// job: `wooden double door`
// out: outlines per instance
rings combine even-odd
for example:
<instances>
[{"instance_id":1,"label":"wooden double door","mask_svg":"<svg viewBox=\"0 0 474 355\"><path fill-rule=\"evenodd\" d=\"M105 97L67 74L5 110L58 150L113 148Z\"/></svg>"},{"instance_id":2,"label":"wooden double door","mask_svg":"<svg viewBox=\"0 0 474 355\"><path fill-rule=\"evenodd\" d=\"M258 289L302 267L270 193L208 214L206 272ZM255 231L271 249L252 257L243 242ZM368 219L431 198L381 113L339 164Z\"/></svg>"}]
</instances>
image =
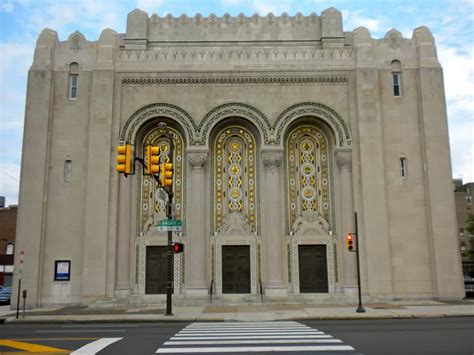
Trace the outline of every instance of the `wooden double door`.
<instances>
[{"instance_id":1,"label":"wooden double door","mask_svg":"<svg viewBox=\"0 0 474 355\"><path fill-rule=\"evenodd\" d=\"M328 279L326 249L326 245L298 245L299 271L300 293L328 293Z\"/></svg>"},{"instance_id":2,"label":"wooden double door","mask_svg":"<svg viewBox=\"0 0 474 355\"><path fill-rule=\"evenodd\" d=\"M167 286L167 262L168 258L166 246L146 246L146 267L145 290L145 294L165 294Z\"/></svg>"},{"instance_id":3,"label":"wooden double door","mask_svg":"<svg viewBox=\"0 0 474 355\"><path fill-rule=\"evenodd\" d=\"M250 246L222 246L222 286L223 284L222 293L251 293L250 267Z\"/></svg>"}]
</instances>

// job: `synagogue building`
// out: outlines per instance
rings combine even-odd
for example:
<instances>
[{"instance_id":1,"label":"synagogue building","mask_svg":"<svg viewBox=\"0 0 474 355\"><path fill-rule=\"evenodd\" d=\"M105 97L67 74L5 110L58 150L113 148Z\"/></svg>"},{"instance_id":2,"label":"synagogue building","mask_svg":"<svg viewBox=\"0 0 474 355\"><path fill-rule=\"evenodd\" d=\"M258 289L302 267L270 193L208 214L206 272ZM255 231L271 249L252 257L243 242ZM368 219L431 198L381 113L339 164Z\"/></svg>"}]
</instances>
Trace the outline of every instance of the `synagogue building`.
<instances>
[{"instance_id":1,"label":"synagogue building","mask_svg":"<svg viewBox=\"0 0 474 355\"><path fill-rule=\"evenodd\" d=\"M184 252L173 256L174 301L207 300L210 291L221 302L272 300L331 302L353 302L357 297L356 252L346 247L346 235L357 232L362 294L366 300L420 299L460 300L464 293L452 181L443 75L430 29L418 26L409 39L393 28L382 39L374 39L365 27L343 30L341 12L331 7L319 14L231 16L156 16L137 9L129 13L125 34L105 28L97 41L75 32L62 42L54 30L44 29L38 38L28 81L14 276L28 292L29 306L104 302L145 304L165 301L167 273L167 233L156 227L167 216L168 196L153 177L145 174L140 161L134 161L133 174L126 176L116 171L117 145L130 144L133 158L143 159L146 146L159 146L159 158L173 163L172 218L182 221L182 230L173 231L173 241L184 243Z\"/></svg>"}]
</instances>

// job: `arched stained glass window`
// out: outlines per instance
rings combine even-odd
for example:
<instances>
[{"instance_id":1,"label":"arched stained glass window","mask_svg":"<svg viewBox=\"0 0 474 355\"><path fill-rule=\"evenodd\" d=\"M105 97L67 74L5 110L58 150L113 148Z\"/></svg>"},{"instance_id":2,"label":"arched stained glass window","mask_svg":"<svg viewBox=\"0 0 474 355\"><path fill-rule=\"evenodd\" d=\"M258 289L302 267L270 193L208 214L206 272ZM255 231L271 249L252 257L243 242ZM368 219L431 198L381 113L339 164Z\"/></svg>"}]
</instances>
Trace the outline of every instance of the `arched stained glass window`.
<instances>
[{"instance_id":1,"label":"arched stained glass window","mask_svg":"<svg viewBox=\"0 0 474 355\"><path fill-rule=\"evenodd\" d=\"M289 226L291 227L297 218L304 214L308 215L321 216L330 224L330 183L328 157L328 141L324 133L315 127L307 126L302 126L294 129L288 136L286 144L287 158L288 204Z\"/></svg>"},{"instance_id":2,"label":"arched stained glass window","mask_svg":"<svg viewBox=\"0 0 474 355\"><path fill-rule=\"evenodd\" d=\"M256 214L256 146L254 137L249 131L242 127L231 127L225 129L218 134L215 143L214 151L215 183L214 188L215 204L214 223L216 231L220 226L223 219L228 213L240 213L247 217L250 224L255 232L257 227Z\"/></svg>"}]
</instances>

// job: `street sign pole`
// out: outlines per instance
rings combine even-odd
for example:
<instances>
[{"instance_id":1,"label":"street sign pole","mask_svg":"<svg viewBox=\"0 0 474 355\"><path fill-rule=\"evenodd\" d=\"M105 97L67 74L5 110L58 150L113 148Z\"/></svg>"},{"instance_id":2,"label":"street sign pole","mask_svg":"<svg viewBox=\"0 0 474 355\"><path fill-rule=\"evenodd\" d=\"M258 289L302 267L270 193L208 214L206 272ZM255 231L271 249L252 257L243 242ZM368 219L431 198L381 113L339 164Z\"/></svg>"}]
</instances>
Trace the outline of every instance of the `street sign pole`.
<instances>
[{"instance_id":1,"label":"street sign pole","mask_svg":"<svg viewBox=\"0 0 474 355\"><path fill-rule=\"evenodd\" d=\"M20 251L19 271L18 272L19 277L18 284L17 304L16 317L17 320L19 317L20 301L21 285L23 274L23 269L24 255L24 251Z\"/></svg>"}]
</instances>

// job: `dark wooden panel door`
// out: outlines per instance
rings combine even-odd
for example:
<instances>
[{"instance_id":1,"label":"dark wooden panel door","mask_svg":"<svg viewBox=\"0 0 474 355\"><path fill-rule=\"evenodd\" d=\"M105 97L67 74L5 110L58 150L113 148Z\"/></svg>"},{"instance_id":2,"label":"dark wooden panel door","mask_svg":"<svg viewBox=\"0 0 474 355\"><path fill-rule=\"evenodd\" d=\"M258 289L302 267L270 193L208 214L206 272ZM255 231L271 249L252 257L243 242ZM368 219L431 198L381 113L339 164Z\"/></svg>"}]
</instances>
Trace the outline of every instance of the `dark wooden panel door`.
<instances>
[{"instance_id":1,"label":"dark wooden panel door","mask_svg":"<svg viewBox=\"0 0 474 355\"><path fill-rule=\"evenodd\" d=\"M223 293L250 293L250 246L222 246L222 260L223 264L222 269L222 275Z\"/></svg>"},{"instance_id":2,"label":"dark wooden panel door","mask_svg":"<svg viewBox=\"0 0 474 355\"><path fill-rule=\"evenodd\" d=\"M299 261L299 269L300 291L302 293L328 293L327 259L326 254L326 245L299 245L298 251Z\"/></svg>"},{"instance_id":3,"label":"dark wooden panel door","mask_svg":"<svg viewBox=\"0 0 474 355\"><path fill-rule=\"evenodd\" d=\"M146 249L146 275L145 294L162 294L166 293L167 273L167 246L147 246Z\"/></svg>"}]
</instances>

